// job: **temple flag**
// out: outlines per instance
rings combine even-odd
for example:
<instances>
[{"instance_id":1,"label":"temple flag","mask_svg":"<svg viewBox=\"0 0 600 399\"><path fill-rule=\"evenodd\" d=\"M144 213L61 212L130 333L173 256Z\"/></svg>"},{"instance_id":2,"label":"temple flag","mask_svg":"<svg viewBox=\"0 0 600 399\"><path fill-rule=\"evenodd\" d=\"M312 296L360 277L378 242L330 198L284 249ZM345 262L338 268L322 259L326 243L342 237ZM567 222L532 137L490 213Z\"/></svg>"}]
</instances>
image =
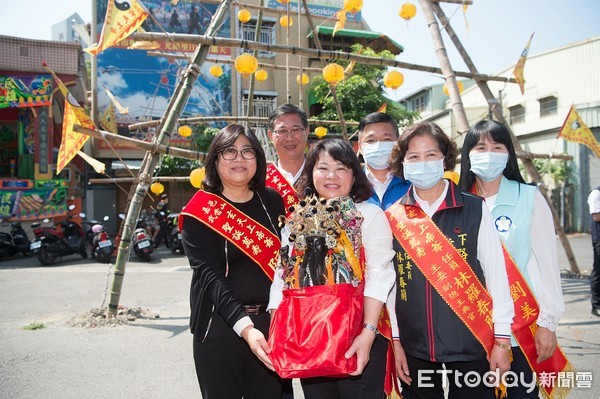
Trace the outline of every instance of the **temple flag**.
<instances>
[{"instance_id":1,"label":"temple flag","mask_svg":"<svg viewBox=\"0 0 600 399\"><path fill-rule=\"evenodd\" d=\"M558 135L558 137L562 138L568 141L575 142L583 144L592 150L596 157L600 158L600 145L594 136L592 132L583 121L573 106L572 105L564 123Z\"/></svg>"},{"instance_id":2,"label":"temple flag","mask_svg":"<svg viewBox=\"0 0 600 399\"><path fill-rule=\"evenodd\" d=\"M95 43L83 50L90 54L96 55L105 49L110 47L132 34L135 30L139 28L144 21L149 16L149 12L143 4L137 0L119 1L113 0L109 0L107 6L104 22L98 43Z\"/></svg>"},{"instance_id":3,"label":"temple flag","mask_svg":"<svg viewBox=\"0 0 600 399\"><path fill-rule=\"evenodd\" d=\"M531 36L526 45L514 69L513 74L520 88L522 94L524 94L524 86L525 82L524 75L524 68L527 57L532 39L535 31Z\"/></svg>"}]
</instances>

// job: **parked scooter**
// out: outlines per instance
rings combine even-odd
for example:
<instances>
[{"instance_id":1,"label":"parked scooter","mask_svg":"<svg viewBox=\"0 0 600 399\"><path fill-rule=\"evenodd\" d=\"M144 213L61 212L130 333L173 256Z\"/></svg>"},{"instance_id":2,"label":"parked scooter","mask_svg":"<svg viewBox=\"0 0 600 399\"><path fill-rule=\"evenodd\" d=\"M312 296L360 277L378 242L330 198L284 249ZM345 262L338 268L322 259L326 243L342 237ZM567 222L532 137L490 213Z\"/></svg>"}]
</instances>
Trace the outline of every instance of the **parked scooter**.
<instances>
[{"instance_id":1,"label":"parked scooter","mask_svg":"<svg viewBox=\"0 0 600 399\"><path fill-rule=\"evenodd\" d=\"M167 230L166 234L167 240L167 246L174 254L178 251L182 254L184 254L183 242L182 241L182 236L178 226L178 221L179 213L170 213L167 218Z\"/></svg>"},{"instance_id":2,"label":"parked scooter","mask_svg":"<svg viewBox=\"0 0 600 399\"><path fill-rule=\"evenodd\" d=\"M31 223L36 237L31 243L30 248L36 256L39 262L43 265L52 265L56 259L66 255L75 254L79 254L83 259L87 258L87 253L85 245L85 234L81 226L72 220L74 215L69 215L66 219L50 227L41 226L40 222ZM85 215L83 212L78 215L84 219ZM73 210L76 206L70 205L69 210ZM44 223L48 223L50 219L44 219Z\"/></svg>"},{"instance_id":3,"label":"parked scooter","mask_svg":"<svg viewBox=\"0 0 600 399\"><path fill-rule=\"evenodd\" d=\"M18 252L21 252L25 257L29 257L33 255L30 248L30 241L28 236L24 229L19 221L15 221L11 223L11 233L14 244Z\"/></svg>"},{"instance_id":4,"label":"parked scooter","mask_svg":"<svg viewBox=\"0 0 600 399\"><path fill-rule=\"evenodd\" d=\"M96 223L92 226L90 230L92 235L91 243L92 247L91 250L91 254L92 258L96 258L99 262L104 263L109 263L111 259L114 250L114 246L103 224L99 222L95 221ZM103 220L106 221L110 218L106 215Z\"/></svg>"},{"instance_id":5,"label":"parked scooter","mask_svg":"<svg viewBox=\"0 0 600 399\"><path fill-rule=\"evenodd\" d=\"M0 232L0 259L3 259L13 255L18 252L12 238L12 235L6 232Z\"/></svg>"},{"instance_id":6,"label":"parked scooter","mask_svg":"<svg viewBox=\"0 0 600 399\"><path fill-rule=\"evenodd\" d=\"M135 253L137 257L147 262L150 261L150 254L153 252L154 248L152 244L151 238L144 226L145 222L140 218L139 218L135 229L131 238L131 244ZM119 214L119 217L124 220L126 216L123 214Z\"/></svg>"}]
</instances>

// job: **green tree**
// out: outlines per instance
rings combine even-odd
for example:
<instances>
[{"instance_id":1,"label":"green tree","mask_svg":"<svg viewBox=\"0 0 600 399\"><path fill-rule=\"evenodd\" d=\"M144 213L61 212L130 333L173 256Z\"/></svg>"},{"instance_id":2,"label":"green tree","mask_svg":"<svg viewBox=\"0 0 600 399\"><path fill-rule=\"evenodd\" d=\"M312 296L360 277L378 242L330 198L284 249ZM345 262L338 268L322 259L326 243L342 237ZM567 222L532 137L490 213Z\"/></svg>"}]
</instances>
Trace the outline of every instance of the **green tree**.
<instances>
[{"instance_id":1,"label":"green tree","mask_svg":"<svg viewBox=\"0 0 600 399\"><path fill-rule=\"evenodd\" d=\"M193 160L175 157L168 155L164 155L155 170L155 175L162 176L187 176L194 169L195 169L204 165L200 162ZM211 127L204 125L192 125L192 131L190 147L191 150L206 153L215 136L219 130L218 128Z\"/></svg>"},{"instance_id":2,"label":"green tree","mask_svg":"<svg viewBox=\"0 0 600 399\"><path fill-rule=\"evenodd\" d=\"M385 96L383 81L387 68L371 65L355 64L350 75L337 84L337 95L346 121L359 121L368 113L377 111L383 103L387 104L387 113L399 122L399 126L406 126L412 123L418 114L406 111L406 109L395 101L390 99ZM329 84L320 76L313 80L311 91L323 111L313 117L322 120L335 120L339 119L331 93ZM356 43L352 48L353 53L369 56L393 59L394 55L387 50L377 53L369 48ZM340 126L330 126L329 131L340 132ZM337 62L346 68L350 62L344 61Z\"/></svg>"}]
</instances>

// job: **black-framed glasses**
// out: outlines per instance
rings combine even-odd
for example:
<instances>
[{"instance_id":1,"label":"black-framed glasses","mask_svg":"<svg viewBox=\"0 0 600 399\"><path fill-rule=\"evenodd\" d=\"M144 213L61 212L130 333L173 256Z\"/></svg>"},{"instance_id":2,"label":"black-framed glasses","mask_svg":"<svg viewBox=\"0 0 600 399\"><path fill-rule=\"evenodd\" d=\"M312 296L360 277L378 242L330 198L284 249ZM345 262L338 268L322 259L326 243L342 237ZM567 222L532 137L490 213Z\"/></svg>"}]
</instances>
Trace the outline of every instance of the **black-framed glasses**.
<instances>
[{"instance_id":1,"label":"black-framed glasses","mask_svg":"<svg viewBox=\"0 0 600 399\"><path fill-rule=\"evenodd\" d=\"M256 151L252 148L249 147L238 150L235 148L226 148L220 152L223 159L231 161L236 159L239 153L241 153L241 157L246 160L251 160L256 158Z\"/></svg>"},{"instance_id":2,"label":"black-framed glasses","mask_svg":"<svg viewBox=\"0 0 600 399\"><path fill-rule=\"evenodd\" d=\"M299 127L295 127L290 130L286 129L282 129L274 130L273 133L278 137L292 137L296 138L298 137L305 132L305 128Z\"/></svg>"}]
</instances>

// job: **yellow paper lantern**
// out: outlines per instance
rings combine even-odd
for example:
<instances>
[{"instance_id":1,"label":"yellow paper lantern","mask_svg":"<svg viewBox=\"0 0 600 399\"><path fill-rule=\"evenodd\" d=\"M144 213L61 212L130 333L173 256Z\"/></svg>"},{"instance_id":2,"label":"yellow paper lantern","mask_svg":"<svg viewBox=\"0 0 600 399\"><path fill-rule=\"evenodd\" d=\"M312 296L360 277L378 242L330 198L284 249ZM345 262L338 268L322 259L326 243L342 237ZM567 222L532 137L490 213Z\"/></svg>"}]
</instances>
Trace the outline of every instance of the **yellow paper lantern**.
<instances>
[{"instance_id":1,"label":"yellow paper lantern","mask_svg":"<svg viewBox=\"0 0 600 399\"><path fill-rule=\"evenodd\" d=\"M156 195L159 195L164 192L164 185L159 182L155 182L151 184L150 189L151 192Z\"/></svg>"},{"instance_id":2,"label":"yellow paper lantern","mask_svg":"<svg viewBox=\"0 0 600 399\"><path fill-rule=\"evenodd\" d=\"M248 53L244 53L236 58L235 63L235 68L237 72L245 76L246 75L254 73L258 67L258 62L256 58L252 55Z\"/></svg>"},{"instance_id":3,"label":"yellow paper lantern","mask_svg":"<svg viewBox=\"0 0 600 399\"><path fill-rule=\"evenodd\" d=\"M277 0L278 2L285 5L285 4L289 3L290 0Z\"/></svg>"},{"instance_id":4,"label":"yellow paper lantern","mask_svg":"<svg viewBox=\"0 0 600 399\"><path fill-rule=\"evenodd\" d=\"M362 8L363 4L363 0L344 0L344 4L343 8L348 12L353 14L359 12Z\"/></svg>"},{"instance_id":5,"label":"yellow paper lantern","mask_svg":"<svg viewBox=\"0 0 600 399\"><path fill-rule=\"evenodd\" d=\"M415 5L411 3L406 3L401 6L401 7L399 11L399 16L404 19L408 21L413 18L416 14L417 9Z\"/></svg>"},{"instance_id":6,"label":"yellow paper lantern","mask_svg":"<svg viewBox=\"0 0 600 399\"><path fill-rule=\"evenodd\" d=\"M183 125L178 128L178 134L183 137L187 137L191 135L192 134L192 130L191 127L186 125Z\"/></svg>"},{"instance_id":7,"label":"yellow paper lantern","mask_svg":"<svg viewBox=\"0 0 600 399\"><path fill-rule=\"evenodd\" d=\"M464 86L462 82L461 81L457 81L457 85L458 87L459 93L462 93L464 89ZM445 95L449 96L449 91L446 83L444 83L443 87L443 91Z\"/></svg>"},{"instance_id":8,"label":"yellow paper lantern","mask_svg":"<svg viewBox=\"0 0 600 399\"><path fill-rule=\"evenodd\" d=\"M223 70L221 66L218 65L214 65L210 67L209 71L211 75L215 77L219 77L223 74Z\"/></svg>"},{"instance_id":9,"label":"yellow paper lantern","mask_svg":"<svg viewBox=\"0 0 600 399\"><path fill-rule=\"evenodd\" d=\"M239 21L243 23L247 23L251 18L252 16L249 10L245 9L241 9L238 13L237 16Z\"/></svg>"},{"instance_id":10,"label":"yellow paper lantern","mask_svg":"<svg viewBox=\"0 0 600 399\"><path fill-rule=\"evenodd\" d=\"M205 169L203 166L202 168L198 168L191 171L190 176L190 182L193 187L197 188L201 188L202 186L202 181L204 180L205 174Z\"/></svg>"},{"instance_id":11,"label":"yellow paper lantern","mask_svg":"<svg viewBox=\"0 0 600 399\"><path fill-rule=\"evenodd\" d=\"M395 90L396 89L402 85L404 81L404 77L402 73L396 70L389 70L385 75L383 81L384 85L387 87Z\"/></svg>"},{"instance_id":12,"label":"yellow paper lantern","mask_svg":"<svg viewBox=\"0 0 600 399\"><path fill-rule=\"evenodd\" d=\"M256 71L254 75L255 75L256 80L261 81L263 81L267 79L268 75L267 71L263 69L260 69Z\"/></svg>"},{"instance_id":13,"label":"yellow paper lantern","mask_svg":"<svg viewBox=\"0 0 600 399\"><path fill-rule=\"evenodd\" d=\"M314 129L316 130L314 132L317 137L320 138L325 137L323 136L327 135L327 130L325 127L321 126L318 127Z\"/></svg>"},{"instance_id":14,"label":"yellow paper lantern","mask_svg":"<svg viewBox=\"0 0 600 399\"><path fill-rule=\"evenodd\" d=\"M279 21L281 26L285 28L290 27L293 25L293 20L292 18L287 16L288 15L285 15L281 17Z\"/></svg>"},{"instance_id":15,"label":"yellow paper lantern","mask_svg":"<svg viewBox=\"0 0 600 399\"><path fill-rule=\"evenodd\" d=\"M299 73L296 78L297 83L301 85L305 85L308 84L310 79L308 75L303 73L300 75Z\"/></svg>"},{"instance_id":16,"label":"yellow paper lantern","mask_svg":"<svg viewBox=\"0 0 600 399\"><path fill-rule=\"evenodd\" d=\"M335 85L340 81L344 79L344 68L338 64L334 63L331 63L324 68L322 74L325 81L330 84Z\"/></svg>"}]
</instances>

